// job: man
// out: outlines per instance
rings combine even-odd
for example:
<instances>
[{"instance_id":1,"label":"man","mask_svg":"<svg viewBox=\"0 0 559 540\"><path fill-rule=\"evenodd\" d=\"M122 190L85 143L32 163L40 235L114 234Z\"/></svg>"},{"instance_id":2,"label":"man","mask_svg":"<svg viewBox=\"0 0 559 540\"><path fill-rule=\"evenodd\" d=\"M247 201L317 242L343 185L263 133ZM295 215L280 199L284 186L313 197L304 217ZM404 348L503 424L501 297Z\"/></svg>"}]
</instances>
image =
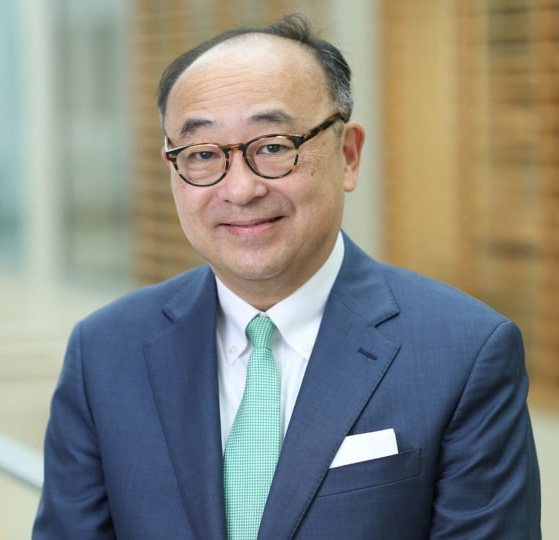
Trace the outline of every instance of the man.
<instances>
[{"instance_id":1,"label":"man","mask_svg":"<svg viewBox=\"0 0 559 540\"><path fill-rule=\"evenodd\" d=\"M527 382L520 334L515 325L491 309L453 289L414 274L373 261L340 232L344 195L355 188L364 133L360 124L349 120L352 107L348 65L335 47L313 36L303 18L292 16L270 27L230 31L179 57L165 72L160 84L159 103L165 135L163 157L169 168L173 193L184 234L210 265L128 295L82 321L74 330L52 407L45 448L45 486L34 532L35 539L194 539L257 538L264 539L531 539L540 537L538 467L526 404ZM268 325L266 343L261 345L251 327L253 319ZM259 385L253 375L264 363L266 384ZM251 456L240 465L239 452Z\"/></svg>"}]
</instances>

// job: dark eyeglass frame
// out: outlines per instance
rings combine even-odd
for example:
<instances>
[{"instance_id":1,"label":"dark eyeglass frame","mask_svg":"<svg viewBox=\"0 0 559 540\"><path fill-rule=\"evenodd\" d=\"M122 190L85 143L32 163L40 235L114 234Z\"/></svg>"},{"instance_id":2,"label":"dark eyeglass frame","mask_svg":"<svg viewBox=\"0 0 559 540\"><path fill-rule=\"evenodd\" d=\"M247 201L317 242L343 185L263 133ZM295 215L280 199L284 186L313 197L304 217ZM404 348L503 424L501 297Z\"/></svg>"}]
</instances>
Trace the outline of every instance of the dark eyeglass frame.
<instances>
[{"instance_id":1,"label":"dark eyeglass frame","mask_svg":"<svg viewBox=\"0 0 559 540\"><path fill-rule=\"evenodd\" d=\"M221 145L214 143L198 143L175 147L170 147L171 142L166 134L164 140L166 158L172 163L180 178L190 185L198 187L209 187L214 185L221 181L226 175L230 166L230 152L234 150L240 150L247 165L254 173L263 178L268 179L275 179L284 177L290 174L295 168L298 162L299 154L299 150L300 146L331 126L338 120L346 121L342 113L336 112L321 123L303 134L287 134L283 133L275 134L267 134L256 137L245 143L232 144L228 145ZM277 176L270 176L261 174L250 161L247 152L248 146L263 138L284 137L292 142L297 152L292 166L288 171L281 175ZM206 184L202 184L194 183L180 173L177 163L177 159L180 152L188 148L195 146L207 146L209 145L221 149L225 157L225 165L223 173L213 182Z\"/></svg>"}]
</instances>

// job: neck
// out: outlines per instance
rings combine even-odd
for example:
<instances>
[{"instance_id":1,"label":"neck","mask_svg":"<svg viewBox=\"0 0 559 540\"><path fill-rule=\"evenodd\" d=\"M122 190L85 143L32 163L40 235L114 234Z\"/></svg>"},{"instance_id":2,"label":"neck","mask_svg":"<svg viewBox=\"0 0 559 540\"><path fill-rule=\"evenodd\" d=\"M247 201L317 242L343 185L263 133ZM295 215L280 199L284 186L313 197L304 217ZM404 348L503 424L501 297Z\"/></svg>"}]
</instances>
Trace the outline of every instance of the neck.
<instances>
[{"instance_id":1,"label":"neck","mask_svg":"<svg viewBox=\"0 0 559 540\"><path fill-rule=\"evenodd\" d=\"M214 268L214 272L223 284L246 302L261 312L265 312L275 305L289 296L307 281L311 276L306 276L294 283L283 283L277 276L269 279L255 279L251 280L241 279L224 279Z\"/></svg>"}]
</instances>

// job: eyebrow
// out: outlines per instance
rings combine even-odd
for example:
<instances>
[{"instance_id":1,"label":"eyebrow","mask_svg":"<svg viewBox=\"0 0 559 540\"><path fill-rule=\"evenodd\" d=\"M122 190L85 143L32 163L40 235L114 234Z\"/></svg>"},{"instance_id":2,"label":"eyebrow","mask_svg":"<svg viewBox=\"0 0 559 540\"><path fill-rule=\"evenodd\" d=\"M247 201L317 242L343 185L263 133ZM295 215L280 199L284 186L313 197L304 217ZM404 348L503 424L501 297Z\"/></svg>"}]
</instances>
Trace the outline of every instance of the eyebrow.
<instances>
[{"instance_id":1,"label":"eyebrow","mask_svg":"<svg viewBox=\"0 0 559 540\"><path fill-rule=\"evenodd\" d=\"M191 119L187 119L184 123L180 131L180 137L191 134L195 133L199 129L203 127L209 127L215 124L215 122L210 120L197 118L193 118Z\"/></svg>"},{"instance_id":2,"label":"eyebrow","mask_svg":"<svg viewBox=\"0 0 559 540\"><path fill-rule=\"evenodd\" d=\"M248 119L248 124L260 124L264 123L281 124L291 124L294 122L294 118L290 114L278 109L274 110L266 111L252 115ZM216 121L200 118L190 118L185 121L180 131L180 137L194 134L199 128L211 127L215 125Z\"/></svg>"},{"instance_id":3,"label":"eyebrow","mask_svg":"<svg viewBox=\"0 0 559 540\"><path fill-rule=\"evenodd\" d=\"M294 118L290 115L284 111L278 109L276 110L266 111L253 115L248 119L249 123L271 123L279 124L294 123Z\"/></svg>"}]
</instances>

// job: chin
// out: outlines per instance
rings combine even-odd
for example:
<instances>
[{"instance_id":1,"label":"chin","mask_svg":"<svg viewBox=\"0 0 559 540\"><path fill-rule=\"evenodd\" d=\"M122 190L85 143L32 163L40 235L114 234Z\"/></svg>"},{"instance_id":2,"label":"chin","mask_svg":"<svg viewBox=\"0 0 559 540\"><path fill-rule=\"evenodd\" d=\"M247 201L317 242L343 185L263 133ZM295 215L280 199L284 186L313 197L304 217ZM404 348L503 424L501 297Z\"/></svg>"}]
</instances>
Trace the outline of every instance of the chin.
<instances>
[{"instance_id":1,"label":"chin","mask_svg":"<svg viewBox=\"0 0 559 540\"><path fill-rule=\"evenodd\" d=\"M282 272L278 270L263 269L261 270L255 270L253 266L253 268L246 270L241 270L235 273L236 277L249 281L260 281L273 279L277 277Z\"/></svg>"}]
</instances>

